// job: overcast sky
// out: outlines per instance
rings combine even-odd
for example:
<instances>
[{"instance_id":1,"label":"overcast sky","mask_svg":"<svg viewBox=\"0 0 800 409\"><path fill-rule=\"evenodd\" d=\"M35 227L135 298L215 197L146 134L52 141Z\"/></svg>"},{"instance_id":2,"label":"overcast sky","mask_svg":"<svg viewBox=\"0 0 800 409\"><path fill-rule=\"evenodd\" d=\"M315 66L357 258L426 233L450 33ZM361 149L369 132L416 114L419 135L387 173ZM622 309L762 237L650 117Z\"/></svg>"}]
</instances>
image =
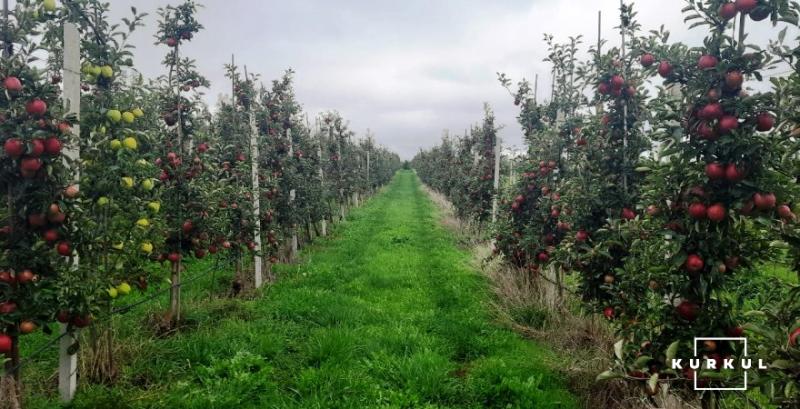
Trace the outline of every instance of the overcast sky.
<instances>
[{"instance_id":1,"label":"overcast sky","mask_svg":"<svg viewBox=\"0 0 800 409\"><path fill-rule=\"evenodd\" d=\"M206 28L182 51L197 60L199 68L213 83L208 95L210 104L231 87L225 78L223 66L235 53L237 62L262 75L265 82L274 79L291 66L296 72L296 92L309 117L326 110L337 110L350 121L352 128L362 136L369 127L379 142L409 159L421 148L437 144L445 128L456 134L482 119L482 102L489 102L497 114L497 123L506 127L500 132L505 144L521 146L521 132L515 120L517 112L508 93L497 83L496 72L506 72L514 81L540 73L540 98L549 87L548 66L542 62L546 51L542 39L543 33L552 33L560 41L582 33L587 44L596 42L597 10L603 10L603 36L613 45L619 45L619 35L612 29L617 23L619 0L435 0L316 0L267 1L257 0L206 0L198 18ZM127 14L131 5L149 13L145 26L130 41L137 46L135 65L149 78L162 73L160 62L166 47L153 47L157 7L178 2L160 0L112 0L113 15L117 17ZM702 36L701 30L685 31L680 12L683 0L640 0L635 3L643 29L656 28L663 23L673 34L672 40L697 44ZM760 23L752 35L764 39L772 27L767 23Z\"/></svg>"}]
</instances>

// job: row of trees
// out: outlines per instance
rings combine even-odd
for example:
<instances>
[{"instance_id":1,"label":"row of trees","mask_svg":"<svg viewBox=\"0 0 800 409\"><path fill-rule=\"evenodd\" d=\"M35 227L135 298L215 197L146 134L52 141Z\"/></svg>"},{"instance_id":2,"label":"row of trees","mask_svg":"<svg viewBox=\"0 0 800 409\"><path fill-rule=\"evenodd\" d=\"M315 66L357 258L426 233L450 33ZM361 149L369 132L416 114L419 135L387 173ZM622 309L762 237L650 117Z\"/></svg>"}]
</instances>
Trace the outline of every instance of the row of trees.
<instances>
[{"instance_id":1,"label":"row of trees","mask_svg":"<svg viewBox=\"0 0 800 409\"><path fill-rule=\"evenodd\" d=\"M137 288L144 291L150 283L168 282L172 305L162 324L166 330L180 327L180 284L185 260L216 254L236 265L233 287L260 285L260 259L268 279L273 279L269 265L293 257L299 242L325 234L326 224L344 217L347 209L388 181L401 164L398 156L375 144L371 137L359 141L338 112L324 113L312 127L294 95L292 70L266 87L257 77L232 63L225 68L231 83L231 99L221 100L212 112L201 97L209 83L182 49L204 28L196 19L198 5L192 1L160 9L156 45L164 49L164 75L150 81L135 72L129 37L146 15L133 8L131 15L117 23L108 22L109 4L96 0L43 1L19 0L3 24L3 54L0 67L2 81L0 131L3 154L0 160L0 183L6 200L2 210L0 269L0 350L7 370L0 379L0 395L4 401L19 404L19 345L25 335L40 328L49 334L55 321L61 322L65 335L91 325L92 381L112 381L117 374L112 355L110 319L115 301ZM165 278L158 263L169 263L171 275Z\"/></svg>"},{"instance_id":2,"label":"row of trees","mask_svg":"<svg viewBox=\"0 0 800 409\"><path fill-rule=\"evenodd\" d=\"M707 35L699 48L671 42L665 29L642 33L631 5L622 5L619 25L623 46L603 50L603 40L590 47L588 61L579 60L580 36L561 45L545 35L554 82L551 100L539 105L526 80L511 90L511 80L500 74L500 81L513 95L528 148L513 187L501 192L479 189L463 192L458 179L480 180L460 166L432 168L432 163L460 160L448 141L430 151L420 153L412 163L424 180L456 201L469 194L500 195L498 221L492 227L497 253L536 278L542 275L559 283L563 274L576 274L585 309L603 314L611 323L619 340L615 347L615 366L600 378L620 377L641 384L648 396L671 391L699 397L706 407L715 407L722 396L718 391L700 391L698 387L742 386L742 371L720 371L724 359L745 357L741 341L701 341L697 357L706 359L702 369L671 369L672 358L694 359L695 337L747 337L752 355L770 364L769 371L750 371L750 385L757 384L772 401L787 408L800 403L800 296L799 288L760 274L764 262L787 262L798 275L797 207L798 185L796 84L800 81L795 46L784 45L786 26L797 26L798 4L790 1L687 1L683 11L692 28L706 29ZM781 29L767 47L747 44L747 26L770 23ZM793 70L785 77L771 78L771 92L753 92L745 81L763 81L767 70L788 66ZM649 95L647 83L655 85L656 95Z\"/></svg>"}]
</instances>

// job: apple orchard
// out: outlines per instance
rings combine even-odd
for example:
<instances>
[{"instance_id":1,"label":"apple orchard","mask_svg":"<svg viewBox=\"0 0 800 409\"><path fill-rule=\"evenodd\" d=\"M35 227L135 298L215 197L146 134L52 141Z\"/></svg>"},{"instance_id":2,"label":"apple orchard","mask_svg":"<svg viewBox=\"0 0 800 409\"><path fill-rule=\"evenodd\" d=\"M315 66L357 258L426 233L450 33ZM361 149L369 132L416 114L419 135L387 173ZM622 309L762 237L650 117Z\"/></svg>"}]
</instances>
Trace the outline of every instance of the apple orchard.
<instances>
[{"instance_id":1,"label":"apple orchard","mask_svg":"<svg viewBox=\"0 0 800 409\"><path fill-rule=\"evenodd\" d=\"M549 98L539 101L538 84L497 75L516 108L527 149L511 154L501 152L493 111L486 105L484 120L460 137L446 138L408 163L426 185L444 195L473 233L492 242L492 256L541 293L549 315L580 314L613 334L608 370L597 374L597 382L632 387L640 400L656 406L672 396L709 408L728 407L732 395L694 389L694 385L713 388L741 384L743 371L720 371L723 362L761 359L770 368L748 373L752 392L732 396L748 405L752 399L786 408L800 406L800 286L765 273L765 265L780 265L800 279L800 179L800 39L787 39L788 27L797 27L800 5L790 0L688 0L664 2L664 7L682 7L686 25L703 44L693 47L671 40L667 29L641 28L633 5L622 3L619 12L620 47L601 39L587 47L579 36L564 42L545 34L544 45L553 80ZM128 17L112 22L108 4L98 0L20 0L4 15L0 72L0 189L6 196L0 211L0 352L0 408L23 408L25 378L21 369L36 355L59 351L58 388L64 402L74 397L80 355L80 383L112 386L126 369L117 359L119 316L162 296L169 305L141 326L156 338L192 330L181 296L199 277L222 273L227 297L243 297L277 278L272 265L295 261L299 249L326 234L354 208L391 181L403 164L398 155L349 129L347 120L333 110L309 120L294 92L294 71L268 82L232 58L224 67L231 95L208 107L204 95L210 84L185 46L206 34L194 1L158 8L155 45L163 54L161 76L147 79L137 72L129 36L143 25L146 15L133 7ZM772 34L768 44L749 44L748 33L753 26L767 26ZM694 355L694 338L748 338L749 354L735 341L705 340ZM672 359L701 359L707 364L698 369L671 367ZM36 337L41 341L34 349L25 343Z\"/></svg>"},{"instance_id":2,"label":"apple orchard","mask_svg":"<svg viewBox=\"0 0 800 409\"><path fill-rule=\"evenodd\" d=\"M185 264L215 256L215 265L234 265L231 286L238 292L261 284L274 278L269 265L294 258L298 246L326 233L326 223L345 217L346 210L387 182L400 166L399 157L368 139L357 140L339 113L329 111L310 125L293 93L293 71L265 86L257 75L233 64L227 66L233 98L222 102L212 111L201 101L202 91L210 84L182 48L204 29L195 18L198 6L191 1L159 9L156 44L163 52L163 75L149 80L136 73L128 35L142 25L143 14L135 10L119 23L108 21L108 4L97 0L79 1L17 1L3 27L2 86L0 124L3 152L0 162L0 179L5 198L2 213L0 272L0 352L6 367L0 383L0 397L12 407L19 407L22 358L19 351L28 334L41 331L69 341L62 351L67 361L80 348L89 349L85 382L112 382L120 371L113 358L112 316L126 309L124 300L133 292L169 294L171 305L155 327L161 333L178 330L182 324L180 293ZM69 53L73 54L77 70L70 69ZM68 25L78 34L69 37ZM80 329L92 329L79 338Z\"/></svg>"},{"instance_id":3,"label":"apple orchard","mask_svg":"<svg viewBox=\"0 0 800 409\"><path fill-rule=\"evenodd\" d=\"M587 314L601 314L614 331L613 368L599 375L598 380L639 385L644 396L663 396L669 392L700 401L704 408L722 406L722 394L695 390L692 383L707 387L741 385L741 373L713 369L675 370L669 365L673 358L692 359L694 337L748 337L751 355L764 359L771 369L750 373L749 385L781 408L800 405L800 287L760 274L767 263L785 263L795 276L800 274L800 246L798 224L798 94L800 79L797 42L786 39L786 28L798 25L798 4L783 0L708 0L664 3L663 7L681 7L691 34L704 39L698 48L672 42L665 28L649 31L639 25L632 5L622 4L618 20L623 46L609 47L601 38L584 53L580 36L563 43L544 35L554 83L548 101L538 101L533 86L524 79L515 86L503 73L498 76L519 108L518 122L524 133L527 151L497 159L495 121L489 110L483 123L462 137L444 139L438 147L420 152L411 163L425 183L450 198L459 216L490 232L495 244L494 256L514 265L536 285L553 285L561 295L557 309L563 311L575 300ZM705 341L697 357L714 361L745 358L740 343ZM495 223L485 228L492 207L494 162L500 160L501 179ZM764 47L748 43L748 29L756 25L771 26L772 39ZM759 82L762 93L751 90ZM767 77L776 70L788 73Z\"/></svg>"}]
</instances>

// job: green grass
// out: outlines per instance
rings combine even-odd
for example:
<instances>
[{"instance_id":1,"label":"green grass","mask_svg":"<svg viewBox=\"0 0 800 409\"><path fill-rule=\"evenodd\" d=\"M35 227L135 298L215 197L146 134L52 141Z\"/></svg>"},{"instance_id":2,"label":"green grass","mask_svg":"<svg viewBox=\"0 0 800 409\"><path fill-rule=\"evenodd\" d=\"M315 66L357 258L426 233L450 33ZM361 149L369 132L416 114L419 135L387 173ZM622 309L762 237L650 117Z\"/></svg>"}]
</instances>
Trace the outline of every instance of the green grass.
<instances>
[{"instance_id":1,"label":"green grass","mask_svg":"<svg viewBox=\"0 0 800 409\"><path fill-rule=\"evenodd\" d=\"M468 265L469 255L458 248L452 236L439 226L437 210L421 190L415 174L401 170L391 185L361 208L353 211L332 237L304 251L304 261L294 266L278 266L279 282L251 301L208 297L208 290L221 291L218 279L209 278L186 302L187 317L197 322L197 327L166 339L156 339L140 328L146 314L153 306L120 318L118 324L123 347L124 370L119 381L112 386L81 384L73 408L459 408L577 408L577 399L565 390L563 380L547 365L556 360L552 353L493 323L486 304L490 296L484 279ZM51 384L29 388L28 408L58 408ZM42 360L24 370L25 379L52 383L53 361Z\"/></svg>"}]
</instances>

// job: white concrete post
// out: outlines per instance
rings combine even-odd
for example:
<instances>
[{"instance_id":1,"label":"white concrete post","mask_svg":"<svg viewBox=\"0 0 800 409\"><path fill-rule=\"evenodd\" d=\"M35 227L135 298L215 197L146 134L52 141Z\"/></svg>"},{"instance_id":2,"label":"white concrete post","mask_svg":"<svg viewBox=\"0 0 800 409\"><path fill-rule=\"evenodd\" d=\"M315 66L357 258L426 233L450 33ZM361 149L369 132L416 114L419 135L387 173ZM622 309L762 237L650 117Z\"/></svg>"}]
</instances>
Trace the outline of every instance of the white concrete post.
<instances>
[{"instance_id":1,"label":"white concrete post","mask_svg":"<svg viewBox=\"0 0 800 409\"><path fill-rule=\"evenodd\" d=\"M256 289L263 285L263 277L262 273L263 265L261 254L262 250L261 229L260 208L259 164L258 163L259 155L257 135L258 137L258 129L256 123L255 114L251 108L248 113L249 117L249 126L250 136L249 141L250 145L251 167L252 196L253 202L253 215L254 225L253 232L256 251L254 258L254 280Z\"/></svg>"},{"instance_id":2,"label":"white concrete post","mask_svg":"<svg viewBox=\"0 0 800 409\"><path fill-rule=\"evenodd\" d=\"M493 188L494 188L491 219L492 223L496 222L498 206L499 187L500 169L501 145L500 137L496 136L495 139L495 147L494 151L495 156L494 165L494 175Z\"/></svg>"},{"instance_id":3,"label":"white concrete post","mask_svg":"<svg viewBox=\"0 0 800 409\"><path fill-rule=\"evenodd\" d=\"M62 75L63 83L63 100L66 114L74 114L78 119L80 116L80 39L78 29L74 23L64 23L64 34L63 71ZM71 354L67 351L77 340L77 333L64 335L59 341L59 350L58 386L60 397L63 402L70 402L74 397L77 385L77 354ZM65 145L64 154L74 163L79 163L80 151L77 140L80 136L80 128L77 123L72 126L72 135L76 142ZM75 181L79 180L79 168L73 169ZM60 333L64 334L67 330L67 324L61 324ZM78 263L77 256L74 263Z\"/></svg>"},{"instance_id":4,"label":"white concrete post","mask_svg":"<svg viewBox=\"0 0 800 409\"><path fill-rule=\"evenodd\" d=\"M319 122L317 119L317 134L318 138L317 151L317 156L319 159L319 167L318 171L320 180L320 187L324 193L325 188L324 179L324 173L322 161L323 161L322 150L322 140L323 140L321 132L319 129ZM321 221L321 234L323 237L327 235L327 221L324 216Z\"/></svg>"},{"instance_id":5,"label":"white concrete post","mask_svg":"<svg viewBox=\"0 0 800 409\"><path fill-rule=\"evenodd\" d=\"M298 245L297 224L293 223L291 227L290 251L289 258L290 260L294 260L297 254L298 250ZM293 143L291 131L291 128L287 128L286 133L287 141L289 145L288 152L290 158L294 156ZM296 195L296 191L293 187L289 193L289 201L290 205L295 201Z\"/></svg>"}]
</instances>

